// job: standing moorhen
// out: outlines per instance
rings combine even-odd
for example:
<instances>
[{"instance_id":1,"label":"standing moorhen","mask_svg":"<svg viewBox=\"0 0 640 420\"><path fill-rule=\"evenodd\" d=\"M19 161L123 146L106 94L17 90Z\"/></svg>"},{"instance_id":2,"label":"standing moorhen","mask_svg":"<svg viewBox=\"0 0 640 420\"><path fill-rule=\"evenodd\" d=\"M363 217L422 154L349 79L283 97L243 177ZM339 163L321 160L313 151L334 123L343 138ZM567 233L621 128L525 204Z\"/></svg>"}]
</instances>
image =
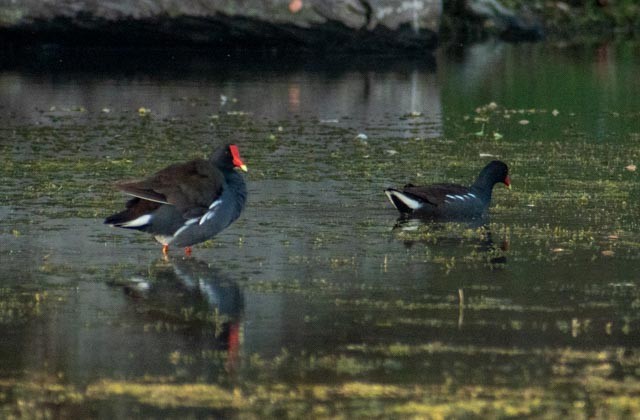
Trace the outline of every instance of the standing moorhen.
<instances>
[{"instance_id":1,"label":"standing moorhen","mask_svg":"<svg viewBox=\"0 0 640 420\"><path fill-rule=\"evenodd\" d=\"M198 159L180 164L170 165L147 178L139 181L117 183L116 188L133 197L126 204L126 210L105 218L105 223L117 227L139 230L153 234L158 241L163 244L163 254L167 254L169 244L184 248L188 256L191 252L191 245L208 240L227 227L238 218L244 207L247 194L246 187L243 177L235 171L236 166L246 173L247 169L241 159L236 145L228 144L216 149L210 160Z\"/></svg>"},{"instance_id":2,"label":"standing moorhen","mask_svg":"<svg viewBox=\"0 0 640 420\"><path fill-rule=\"evenodd\" d=\"M510 188L510 180L508 174L508 168L505 163L496 160L489 163L483 168L475 182L470 188L455 184L435 184L424 186L415 186L408 183L401 191L393 188L386 189L385 193L391 202L400 212L404 216L422 217L444 219L475 218L484 215L490 204L493 186L500 181Z\"/></svg>"}]
</instances>

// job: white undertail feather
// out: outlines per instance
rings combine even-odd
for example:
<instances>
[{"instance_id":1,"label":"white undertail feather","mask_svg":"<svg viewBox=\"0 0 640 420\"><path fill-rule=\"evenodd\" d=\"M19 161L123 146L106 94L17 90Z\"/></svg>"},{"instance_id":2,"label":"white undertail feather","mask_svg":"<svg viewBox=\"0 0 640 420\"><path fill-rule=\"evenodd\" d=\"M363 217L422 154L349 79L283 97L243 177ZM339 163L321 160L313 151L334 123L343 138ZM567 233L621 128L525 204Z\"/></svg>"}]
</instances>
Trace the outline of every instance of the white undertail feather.
<instances>
[{"instance_id":1,"label":"white undertail feather","mask_svg":"<svg viewBox=\"0 0 640 420\"><path fill-rule=\"evenodd\" d=\"M168 245L173 241L174 237L175 236L165 235L156 235L154 236L157 241L163 245Z\"/></svg>"},{"instance_id":2,"label":"white undertail feather","mask_svg":"<svg viewBox=\"0 0 640 420\"><path fill-rule=\"evenodd\" d=\"M404 194L398 191L394 190L386 190L385 193L395 208L395 204L392 197L396 198L405 204L410 209L414 210L422 206L422 203L416 200L411 198Z\"/></svg>"},{"instance_id":3,"label":"white undertail feather","mask_svg":"<svg viewBox=\"0 0 640 420\"><path fill-rule=\"evenodd\" d=\"M148 224L152 217L152 216L147 214L127 222L119 224L116 224L119 226L128 228L133 227L140 227Z\"/></svg>"}]
</instances>

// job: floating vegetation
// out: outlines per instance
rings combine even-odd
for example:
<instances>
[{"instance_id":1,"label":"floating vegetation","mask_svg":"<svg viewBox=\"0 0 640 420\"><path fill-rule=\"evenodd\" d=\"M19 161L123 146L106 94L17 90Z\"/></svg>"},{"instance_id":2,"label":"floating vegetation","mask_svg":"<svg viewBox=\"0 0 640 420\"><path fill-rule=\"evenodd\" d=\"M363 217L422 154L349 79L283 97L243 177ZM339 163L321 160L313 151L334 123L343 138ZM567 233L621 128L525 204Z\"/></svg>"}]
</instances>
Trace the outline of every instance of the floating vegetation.
<instances>
[{"instance_id":1,"label":"floating vegetation","mask_svg":"<svg viewBox=\"0 0 640 420\"><path fill-rule=\"evenodd\" d=\"M90 95L94 102L45 100L33 110L9 110L2 119L0 153L0 261L0 325L3 329L0 391L0 418L96 417L349 418L583 417L610 418L640 417L640 360L636 344L640 338L640 283L636 274L640 252L637 164L640 160L635 66L597 66L583 73L570 68L575 57L548 57L549 50L526 45L526 54L507 56L505 71L520 69L497 83L474 72L477 80L451 62L442 64L442 87L431 89L432 72L398 70L336 73L327 78L295 73L268 72L269 84L234 69L222 82L208 73L197 79L180 79L167 102L153 100L154 93L165 99L164 78L144 80L142 96L135 77L121 81L136 97L124 104L115 85L107 88L111 96ZM109 186L114 180L142 177L174 162L209 155L213 142L237 141L248 166L249 206L232 229L195 249L190 259L174 248L165 262L154 240L102 225L104 216L128 199ZM487 162L495 158L509 163L513 189L495 188L488 218L476 224L396 220L397 214L382 194L385 187L448 181L468 185ZM274 97L256 106L256 87L285 86L282 109ZM329 86L338 102L307 104L309 92L320 92ZM424 97L404 95L410 83L414 92L442 93L433 104ZM176 268L187 262L202 262L200 272ZM287 90L291 78L316 85ZM530 71L533 62L544 63L544 78ZM632 48L619 55L598 53L596 57L634 57ZM571 95L548 93L573 88ZM627 95L613 94L624 85Z\"/></svg>"},{"instance_id":2,"label":"floating vegetation","mask_svg":"<svg viewBox=\"0 0 640 420\"><path fill-rule=\"evenodd\" d=\"M25 292L27 291L17 292L7 288L0 288L0 325L10 326L30 321L34 318L39 317L42 313L42 306L49 296L48 291Z\"/></svg>"},{"instance_id":3,"label":"floating vegetation","mask_svg":"<svg viewBox=\"0 0 640 420\"><path fill-rule=\"evenodd\" d=\"M193 384L147 383L103 380L87 387L86 396L92 399L112 398L121 396L132 398L144 404L151 405L161 408L190 407L221 408L238 406L240 401L235 402L234 394L216 385L208 384Z\"/></svg>"},{"instance_id":4,"label":"floating vegetation","mask_svg":"<svg viewBox=\"0 0 640 420\"><path fill-rule=\"evenodd\" d=\"M640 382L628 379L623 383L602 378L597 374L556 381L542 385L529 384L516 387L500 385L489 386L417 383L391 384L381 382L347 381L335 384L309 383L292 386L286 383L273 383L257 386L237 386L226 389L218 385L203 383L176 383L166 379L149 377L141 381L127 381L106 379L89 384L83 391L59 382L54 378L25 381L0 381L0 388L5 392L1 411L5 416L18 415L28 417L53 415L51 405L62 406L62 412L74 413L74 407L106 400L122 400L140 404L143 412L153 409L171 409L173 413L195 413L194 409L209 409L222 413L249 416L271 416L276 414L294 418L305 414L320 418L348 414L355 416L412 416L438 418L469 416L489 417L552 416L569 415L573 417L588 416L592 411L587 402L597 409L597 417L634 417L640 414L640 407L636 402L640 394ZM575 385L577 393L567 391L569 385ZM19 398L13 400L6 397L8 391Z\"/></svg>"}]
</instances>

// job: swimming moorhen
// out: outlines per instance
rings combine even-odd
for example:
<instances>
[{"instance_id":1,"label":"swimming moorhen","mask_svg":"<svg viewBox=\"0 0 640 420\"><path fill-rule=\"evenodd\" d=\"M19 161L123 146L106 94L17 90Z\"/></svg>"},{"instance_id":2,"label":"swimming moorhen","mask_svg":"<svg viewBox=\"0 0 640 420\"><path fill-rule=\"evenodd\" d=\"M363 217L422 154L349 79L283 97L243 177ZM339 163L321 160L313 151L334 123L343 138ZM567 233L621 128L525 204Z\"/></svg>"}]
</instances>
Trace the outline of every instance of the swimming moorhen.
<instances>
[{"instance_id":1,"label":"swimming moorhen","mask_svg":"<svg viewBox=\"0 0 640 420\"><path fill-rule=\"evenodd\" d=\"M508 174L508 168L505 163L496 160L491 162L484 167L471 187L454 184L435 184L424 186L405 185L402 190L391 188L386 189L385 193L391 202L403 216L422 217L443 219L474 218L484 215L490 204L493 186L500 181L510 188L510 180Z\"/></svg>"},{"instance_id":2,"label":"swimming moorhen","mask_svg":"<svg viewBox=\"0 0 640 420\"><path fill-rule=\"evenodd\" d=\"M241 159L236 145L228 144L216 149L209 160L197 159L185 163L170 165L147 178L139 181L117 183L116 188L133 197L126 204L126 210L105 218L105 223L117 227L133 229L153 234L158 241L163 244L163 254L167 254L169 244L180 247L185 247L185 253L190 254L192 245L208 240L227 227L238 218L244 207L247 194L244 178L234 169L239 168L246 173L247 169Z\"/></svg>"}]
</instances>

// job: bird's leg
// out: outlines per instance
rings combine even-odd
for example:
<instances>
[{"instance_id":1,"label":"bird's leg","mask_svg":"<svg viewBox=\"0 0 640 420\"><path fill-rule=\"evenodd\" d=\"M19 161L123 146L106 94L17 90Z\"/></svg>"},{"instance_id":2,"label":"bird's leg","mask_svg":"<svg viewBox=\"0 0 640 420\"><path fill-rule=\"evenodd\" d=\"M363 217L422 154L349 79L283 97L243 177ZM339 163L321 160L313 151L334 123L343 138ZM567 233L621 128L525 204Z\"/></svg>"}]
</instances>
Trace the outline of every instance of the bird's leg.
<instances>
[{"instance_id":1,"label":"bird's leg","mask_svg":"<svg viewBox=\"0 0 640 420\"><path fill-rule=\"evenodd\" d=\"M169 249L169 245L168 244L164 244L162 250L162 252L165 257L168 256Z\"/></svg>"},{"instance_id":2,"label":"bird's leg","mask_svg":"<svg viewBox=\"0 0 640 420\"><path fill-rule=\"evenodd\" d=\"M192 250L193 249L189 246L187 247L185 247L184 252L185 250L185 255L187 256L191 256Z\"/></svg>"}]
</instances>

